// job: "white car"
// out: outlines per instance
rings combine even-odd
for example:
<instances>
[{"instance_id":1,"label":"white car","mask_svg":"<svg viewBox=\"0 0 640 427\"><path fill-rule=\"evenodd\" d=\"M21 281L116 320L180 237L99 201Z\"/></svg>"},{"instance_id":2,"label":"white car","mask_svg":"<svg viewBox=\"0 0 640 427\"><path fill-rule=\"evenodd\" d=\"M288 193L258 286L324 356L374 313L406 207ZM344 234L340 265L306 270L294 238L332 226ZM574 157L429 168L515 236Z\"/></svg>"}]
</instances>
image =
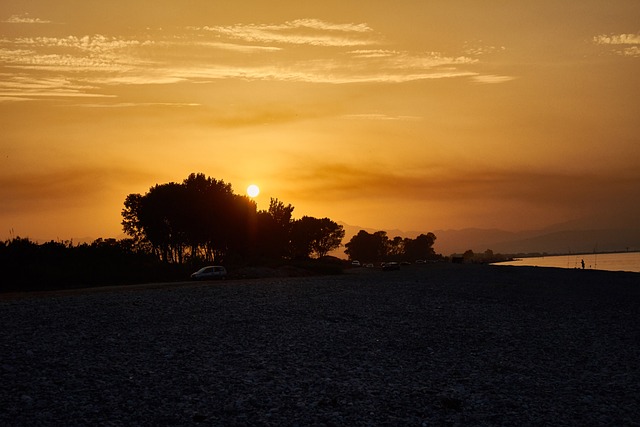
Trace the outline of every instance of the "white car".
<instances>
[{"instance_id":1,"label":"white car","mask_svg":"<svg viewBox=\"0 0 640 427\"><path fill-rule=\"evenodd\" d=\"M220 279L225 278L227 274L226 268L222 266L206 266L197 271L190 276L192 280L197 280Z\"/></svg>"}]
</instances>

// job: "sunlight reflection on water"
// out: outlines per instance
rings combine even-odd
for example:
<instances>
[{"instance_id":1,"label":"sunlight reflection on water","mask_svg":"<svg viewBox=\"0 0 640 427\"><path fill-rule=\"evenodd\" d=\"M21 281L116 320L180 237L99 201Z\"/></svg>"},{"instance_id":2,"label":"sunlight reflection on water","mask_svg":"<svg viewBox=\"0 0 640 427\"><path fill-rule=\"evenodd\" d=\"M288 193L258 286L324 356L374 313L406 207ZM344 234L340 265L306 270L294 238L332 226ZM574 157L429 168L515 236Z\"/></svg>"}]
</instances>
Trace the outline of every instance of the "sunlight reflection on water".
<instances>
[{"instance_id":1,"label":"sunlight reflection on water","mask_svg":"<svg viewBox=\"0 0 640 427\"><path fill-rule=\"evenodd\" d=\"M619 271L640 272L640 252L627 252L623 253L589 254L575 254L555 256L524 258L513 261L498 263L494 265L527 266L551 267L566 268L582 268L581 263L584 259L585 269L593 269L613 271Z\"/></svg>"}]
</instances>

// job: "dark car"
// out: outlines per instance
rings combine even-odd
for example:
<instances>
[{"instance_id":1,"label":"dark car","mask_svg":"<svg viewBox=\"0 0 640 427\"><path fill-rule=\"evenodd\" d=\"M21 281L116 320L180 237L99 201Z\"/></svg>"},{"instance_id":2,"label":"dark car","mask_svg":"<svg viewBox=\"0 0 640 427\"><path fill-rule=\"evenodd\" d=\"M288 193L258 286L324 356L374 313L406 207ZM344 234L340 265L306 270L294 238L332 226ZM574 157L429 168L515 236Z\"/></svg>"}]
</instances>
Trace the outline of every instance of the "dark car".
<instances>
[{"instance_id":1,"label":"dark car","mask_svg":"<svg viewBox=\"0 0 640 427\"><path fill-rule=\"evenodd\" d=\"M388 262L382 264L382 269L385 271L400 270L400 264L396 262Z\"/></svg>"},{"instance_id":2,"label":"dark car","mask_svg":"<svg viewBox=\"0 0 640 427\"><path fill-rule=\"evenodd\" d=\"M206 266L197 271L191 275L191 279L196 280L221 279L226 277L227 273L226 267L220 266Z\"/></svg>"}]
</instances>

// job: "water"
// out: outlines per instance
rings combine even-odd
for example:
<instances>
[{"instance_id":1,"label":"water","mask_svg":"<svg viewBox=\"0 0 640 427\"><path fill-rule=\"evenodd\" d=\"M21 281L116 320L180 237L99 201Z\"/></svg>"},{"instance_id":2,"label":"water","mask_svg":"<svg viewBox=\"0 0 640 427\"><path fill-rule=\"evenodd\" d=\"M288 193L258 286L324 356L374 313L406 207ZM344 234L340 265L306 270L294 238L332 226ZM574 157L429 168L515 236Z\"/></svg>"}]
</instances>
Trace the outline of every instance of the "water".
<instances>
[{"instance_id":1,"label":"water","mask_svg":"<svg viewBox=\"0 0 640 427\"><path fill-rule=\"evenodd\" d=\"M640 272L640 252L627 252L623 253L591 254L553 256L524 258L513 261L497 263L496 265L529 266L571 268L582 268L581 261L584 259L585 269L593 269L615 271L619 271Z\"/></svg>"}]
</instances>

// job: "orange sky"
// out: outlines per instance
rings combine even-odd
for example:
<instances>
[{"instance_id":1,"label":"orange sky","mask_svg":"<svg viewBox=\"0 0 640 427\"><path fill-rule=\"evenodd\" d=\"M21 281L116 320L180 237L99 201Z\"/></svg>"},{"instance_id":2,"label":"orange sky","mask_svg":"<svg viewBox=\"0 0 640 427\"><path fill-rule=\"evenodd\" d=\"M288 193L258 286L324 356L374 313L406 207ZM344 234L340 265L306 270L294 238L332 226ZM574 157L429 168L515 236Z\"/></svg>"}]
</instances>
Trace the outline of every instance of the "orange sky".
<instances>
[{"instance_id":1,"label":"orange sky","mask_svg":"<svg viewBox=\"0 0 640 427\"><path fill-rule=\"evenodd\" d=\"M439 1L208 1L3 1L0 12L0 239L16 235L40 240L119 236L122 204L127 194L146 191L154 184L182 180L195 171L231 183L238 194L252 182L262 187L257 206L266 210L271 196L295 206L294 216L311 215L377 229L389 228L421 231L473 227L525 230L604 213L614 226L622 217L638 224L640 199L640 4L637 0Z\"/></svg>"}]
</instances>

